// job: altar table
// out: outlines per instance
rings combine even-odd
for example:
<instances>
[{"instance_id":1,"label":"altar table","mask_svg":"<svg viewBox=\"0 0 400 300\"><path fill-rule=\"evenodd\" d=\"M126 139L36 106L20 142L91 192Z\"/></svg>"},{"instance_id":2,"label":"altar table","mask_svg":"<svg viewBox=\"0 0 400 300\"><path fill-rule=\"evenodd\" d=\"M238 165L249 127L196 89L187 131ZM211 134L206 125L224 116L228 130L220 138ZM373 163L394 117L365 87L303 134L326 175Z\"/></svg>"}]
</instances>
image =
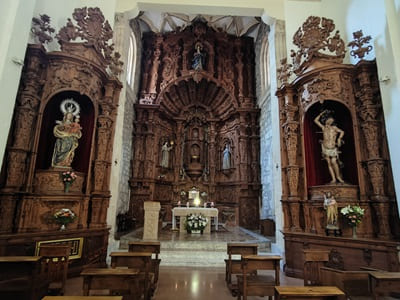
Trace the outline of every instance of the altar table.
<instances>
[{"instance_id":1,"label":"altar table","mask_svg":"<svg viewBox=\"0 0 400 300\"><path fill-rule=\"evenodd\" d=\"M172 209L172 230L176 229L176 222L175 217L180 217L180 232L186 232L184 224L186 219L186 216L190 214L201 214L209 219L209 221L205 229L204 230L205 233L210 233L211 225L211 218L214 218L215 228L216 232L218 229L218 209L216 208L189 207L176 207Z\"/></svg>"}]
</instances>

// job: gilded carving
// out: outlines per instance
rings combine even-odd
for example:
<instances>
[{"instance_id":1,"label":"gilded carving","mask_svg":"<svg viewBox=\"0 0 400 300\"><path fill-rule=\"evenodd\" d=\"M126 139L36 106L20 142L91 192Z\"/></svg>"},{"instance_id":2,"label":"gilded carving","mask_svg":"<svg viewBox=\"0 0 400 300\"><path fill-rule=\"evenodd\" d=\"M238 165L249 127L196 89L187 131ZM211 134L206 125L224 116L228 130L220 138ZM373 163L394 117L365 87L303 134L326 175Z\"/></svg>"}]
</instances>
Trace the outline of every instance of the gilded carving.
<instances>
[{"instance_id":1,"label":"gilded carving","mask_svg":"<svg viewBox=\"0 0 400 300\"><path fill-rule=\"evenodd\" d=\"M351 83L350 79L348 75L344 74L327 73L327 74L320 75L314 78L309 82L302 86L301 100L303 106L307 106L317 101L323 103L324 100L329 99L339 99L348 102L351 94Z\"/></svg>"},{"instance_id":2,"label":"gilded carving","mask_svg":"<svg viewBox=\"0 0 400 300\"><path fill-rule=\"evenodd\" d=\"M291 56L293 60L292 65L293 63L294 72L298 74L305 69L313 58L322 58L337 62L341 62L345 55L345 46L344 42L341 38L337 30L333 36L331 36L335 28L333 20L314 16L310 16L296 32L293 37L293 43L300 49L296 52L291 49ZM329 55L321 53L321 51L328 50L335 55Z\"/></svg>"},{"instance_id":3,"label":"gilded carving","mask_svg":"<svg viewBox=\"0 0 400 300\"><path fill-rule=\"evenodd\" d=\"M285 141L287 152L288 164L291 166L296 164L297 156L297 146L298 142L299 126L298 122L287 122L284 126L284 133Z\"/></svg>"},{"instance_id":4,"label":"gilded carving","mask_svg":"<svg viewBox=\"0 0 400 300\"><path fill-rule=\"evenodd\" d=\"M365 122L361 124L362 132L363 132L367 148L368 153L368 157L371 159L375 159L380 157L380 146L376 146L381 144L380 143L379 141L381 136L379 122L375 121L368 121L370 122Z\"/></svg>"},{"instance_id":5,"label":"gilded carving","mask_svg":"<svg viewBox=\"0 0 400 300\"><path fill-rule=\"evenodd\" d=\"M287 168L287 176L289 191L289 195L292 196L298 196L298 192L299 174L299 168L294 166L290 166L288 167Z\"/></svg>"},{"instance_id":6,"label":"gilded carving","mask_svg":"<svg viewBox=\"0 0 400 300\"><path fill-rule=\"evenodd\" d=\"M41 44L44 44L52 41L53 39L51 35L55 32L55 29L50 26L50 18L48 15L44 14L43 15L39 15L39 18L34 17L33 19L32 17L32 26L31 31Z\"/></svg>"},{"instance_id":7,"label":"gilded carving","mask_svg":"<svg viewBox=\"0 0 400 300\"><path fill-rule=\"evenodd\" d=\"M25 174L27 153L22 151L14 150L10 150L8 154L7 167L8 173L6 183L6 187L10 187L17 188L17 189L23 185L25 179L23 174Z\"/></svg>"},{"instance_id":8,"label":"gilded carving","mask_svg":"<svg viewBox=\"0 0 400 300\"><path fill-rule=\"evenodd\" d=\"M280 61L281 65L277 70L278 76L278 80L280 83L280 85L283 85L288 83L288 79L289 79L292 73L291 67L292 69L292 64L288 64L287 62L287 58L285 57Z\"/></svg>"},{"instance_id":9,"label":"gilded carving","mask_svg":"<svg viewBox=\"0 0 400 300\"><path fill-rule=\"evenodd\" d=\"M369 43L372 38L370 37L372 36L363 36L363 34L362 30L358 30L360 31L353 32L353 36L354 40L348 43L348 47L355 48L357 48L355 50L351 50L350 53L352 57L363 59L365 55L369 53L373 48L371 45L365 46L364 45Z\"/></svg>"},{"instance_id":10,"label":"gilded carving","mask_svg":"<svg viewBox=\"0 0 400 300\"><path fill-rule=\"evenodd\" d=\"M35 193L50 194L54 192L64 192L64 185L61 179L60 175L60 171L52 170L45 170L47 171L41 170L43 171L37 171L35 175L34 183ZM79 172L74 172L77 176L76 180L73 183L70 188L70 192L81 192L83 187L84 178L85 178L84 174Z\"/></svg>"},{"instance_id":11,"label":"gilded carving","mask_svg":"<svg viewBox=\"0 0 400 300\"><path fill-rule=\"evenodd\" d=\"M373 188L373 194L376 195L385 195L384 184L385 178L384 173L385 175L384 169L385 171L385 161L381 160L372 160L367 162L367 169L370 176L370 180Z\"/></svg>"}]
</instances>

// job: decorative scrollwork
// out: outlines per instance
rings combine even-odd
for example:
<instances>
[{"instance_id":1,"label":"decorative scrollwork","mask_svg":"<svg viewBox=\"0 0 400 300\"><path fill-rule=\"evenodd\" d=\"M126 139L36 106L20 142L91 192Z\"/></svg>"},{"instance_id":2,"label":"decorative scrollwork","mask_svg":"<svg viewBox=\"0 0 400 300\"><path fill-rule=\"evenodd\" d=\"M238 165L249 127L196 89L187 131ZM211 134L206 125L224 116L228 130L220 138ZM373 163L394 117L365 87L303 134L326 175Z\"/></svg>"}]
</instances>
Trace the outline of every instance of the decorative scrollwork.
<instances>
[{"instance_id":1,"label":"decorative scrollwork","mask_svg":"<svg viewBox=\"0 0 400 300\"><path fill-rule=\"evenodd\" d=\"M55 29L50 26L50 18L48 15L44 14L43 15L39 15L39 18L34 17L33 19L32 17L32 26L31 31L36 38L38 39L41 44L44 44L52 41L53 39L51 35L55 32Z\"/></svg>"},{"instance_id":2,"label":"decorative scrollwork","mask_svg":"<svg viewBox=\"0 0 400 300\"><path fill-rule=\"evenodd\" d=\"M350 55L356 58L363 59L365 55L369 53L373 48L371 45L365 46L364 45L369 43L372 38L370 37L372 36L363 36L363 34L362 30L358 30L360 31L353 32L353 36L354 40L349 43L348 42L348 47L355 48L357 48L355 50L351 50Z\"/></svg>"},{"instance_id":3,"label":"decorative scrollwork","mask_svg":"<svg viewBox=\"0 0 400 300\"><path fill-rule=\"evenodd\" d=\"M300 48L298 51L291 50L291 55L293 62L294 72L297 74L306 68L309 62L315 57L319 57L340 62L341 62L345 55L345 45L343 40L342 40L338 30L331 38L331 33L334 31L335 27L333 20L314 16L310 16L296 32L293 37L293 43ZM335 53L335 55L328 55L320 52L328 50L330 52Z\"/></svg>"},{"instance_id":4,"label":"decorative scrollwork","mask_svg":"<svg viewBox=\"0 0 400 300\"><path fill-rule=\"evenodd\" d=\"M281 60L281 68L280 66L277 70L278 76L278 81L279 81L281 85L288 83L288 80L292 73L291 68L292 68L292 64L288 64L287 62L287 58L286 57Z\"/></svg>"},{"instance_id":5,"label":"decorative scrollwork","mask_svg":"<svg viewBox=\"0 0 400 300\"><path fill-rule=\"evenodd\" d=\"M109 42L113 37L113 30L101 11L98 7L92 8L82 7L84 8L76 8L72 16L76 22L76 26L69 17L66 25L60 29L56 37L61 45L66 42L73 40L79 37L83 40L85 45L93 46L98 52L102 54L112 73L117 76L121 73L123 64L119 59L121 55L114 51L114 44Z\"/></svg>"}]
</instances>

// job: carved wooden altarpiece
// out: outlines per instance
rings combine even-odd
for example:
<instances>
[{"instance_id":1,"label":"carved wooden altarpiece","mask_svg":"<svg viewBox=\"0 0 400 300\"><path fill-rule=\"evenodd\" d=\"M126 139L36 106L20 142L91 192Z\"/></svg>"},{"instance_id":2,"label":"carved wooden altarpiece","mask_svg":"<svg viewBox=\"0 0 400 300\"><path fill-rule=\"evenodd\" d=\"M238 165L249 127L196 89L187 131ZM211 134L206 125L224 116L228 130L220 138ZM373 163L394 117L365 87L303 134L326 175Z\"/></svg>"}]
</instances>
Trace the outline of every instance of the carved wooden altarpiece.
<instances>
[{"instance_id":1,"label":"carved wooden altarpiece","mask_svg":"<svg viewBox=\"0 0 400 300\"><path fill-rule=\"evenodd\" d=\"M292 50L292 65L287 64L285 59L279 71L282 84L276 93L279 99L281 134L282 183L283 187L282 202L284 217L284 230L286 258L286 273L291 276L302 276L304 260L300 259L304 249L321 249L339 253L342 269L357 269L362 266L369 266L394 271L399 269L397 254L399 231L399 223L386 137L379 86L375 61L360 60L356 65L342 64L345 53L345 44L338 31L334 32L335 26L332 20L318 17L309 17L293 36L293 43L300 48L297 52ZM333 115L338 127L344 131L344 144L341 148L339 156L344 166L341 170L345 183L331 183L326 161L322 158L320 142L322 138L321 129L315 125L314 120L322 110L329 110ZM323 195L330 191L338 203L339 215L339 226L343 232L343 237L325 237L326 213L323 206ZM365 209L365 215L357 230L358 239L352 239L351 228L340 213L340 209L349 205L358 205ZM353 36L356 40L348 45L359 47L351 53L362 58L366 52L371 50L371 46L364 46L364 42L368 42L370 38L361 39L362 33L358 32ZM287 82L292 72L298 76L291 82Z\"/></svg>"},{"instance_id":2,"label":"carved wooden altarpiece","mask_svg":"<svg viewBox=\"0 0 400 300\"><path fill-rule=\"evenodd\" d=\"M60 238L85 237L83 258L73 263L78 266L94 263L104 263L107 250L108 230L106 226L106 218L110 195L109 187L112 151L116 112L121 84L117 78L121 65L110 41L113 35L112 30L99 8L83 8L74 10L73 16L55 37L60 45L61 51L47 51L44 44L52 41L55 30L49 25L50 19L46 14L33 19L33 32L39 43L28 45L7 148L6 158L3 163L0 202L1 217L0 222L0 247L2 255L33 254L32 246L36 241ZM63 120L63 115L60 111L60 103L67 98L73 98L80 106L80 124L82 128L82 134L71 165L65 168L51 167L55 139L53 129L57 120ZM62 208L69 208L77 215L76 219L68 225L66 231L58 232L60 225L54 222L53 214ZM65 192L61 174L66 171L75 171L77 178L72 184L69 192ZM78 37L81 41L75 42Z\"/></svg>"},{"instance_id":3,"label":"carved wooden altarpiece","mask_svg":"<svg viewBox=\"0 0 400 300\"><path fill-rule=\"evenodd\" d=\"M131 196L131 211L137 219L139 223L143 223L143 201L159 201L166 214L165 220L171 220L171 210L179 200L186 202L188 191L194 187L199 190L203 201L213 201L220 212L220 220L233 225L239 225L251 228L258 228L259 212L258 206L260 190L259 135L259 110L256 106L254 71L254 41L247 37L239 38L214 30L199 19L182 31L168 33L163 35L151 33L144 34L141 82L139 101L135 106L136 112L136 120L134 124L134 151L132 163Z\"/></svg>"}]
</instances>

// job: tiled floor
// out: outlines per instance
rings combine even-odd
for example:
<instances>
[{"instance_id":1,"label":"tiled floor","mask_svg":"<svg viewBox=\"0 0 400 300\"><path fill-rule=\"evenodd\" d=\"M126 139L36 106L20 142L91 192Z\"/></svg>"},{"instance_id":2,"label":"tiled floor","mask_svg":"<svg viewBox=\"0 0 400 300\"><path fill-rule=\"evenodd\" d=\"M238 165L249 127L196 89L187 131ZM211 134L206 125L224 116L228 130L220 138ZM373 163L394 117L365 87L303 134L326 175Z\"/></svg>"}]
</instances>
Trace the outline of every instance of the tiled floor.
<instances>
[{"instance_id":1,"label":"tiled floor","mask_svg":"<svg viewBox=\"0 0 400 300\"><path fill-rule=\"evenodd\" d=\"M220 225L218 231L212 231L211 234L190 234L173 231L168 225L160 231L158 238L161 244L161 251L160 255L161 261L161 266L210 267L225 267L224 261L227 257L226 251L227 249L227 242L240 242L257 243L259 253L266 253L270 252L270 239L240 227L225 227ZM143 228L140 228L120 238L120 250L127 250L129 241L141 240L143 233Z\"/></svg>"},{"instance_id":2,"label":"tiled floor","mask_svg":"<svg viewBox=\"0 0 400 300\"><path fill-rule=\"evenodd\" d=\"M225 268L205 268L199 267L195 268L185 267L161 267L158 287L152 300L196 300L211 300L215 299L222 300L231 300L235 299L230 293L225 282ZM72 278L67 281L66 295L82 295L82 278ZM303 281L299 279L291 278L281 275L281 285L303 285ZM249 297L249 300L265 299L260 297Z\"/></svg>"}]
</instances>

